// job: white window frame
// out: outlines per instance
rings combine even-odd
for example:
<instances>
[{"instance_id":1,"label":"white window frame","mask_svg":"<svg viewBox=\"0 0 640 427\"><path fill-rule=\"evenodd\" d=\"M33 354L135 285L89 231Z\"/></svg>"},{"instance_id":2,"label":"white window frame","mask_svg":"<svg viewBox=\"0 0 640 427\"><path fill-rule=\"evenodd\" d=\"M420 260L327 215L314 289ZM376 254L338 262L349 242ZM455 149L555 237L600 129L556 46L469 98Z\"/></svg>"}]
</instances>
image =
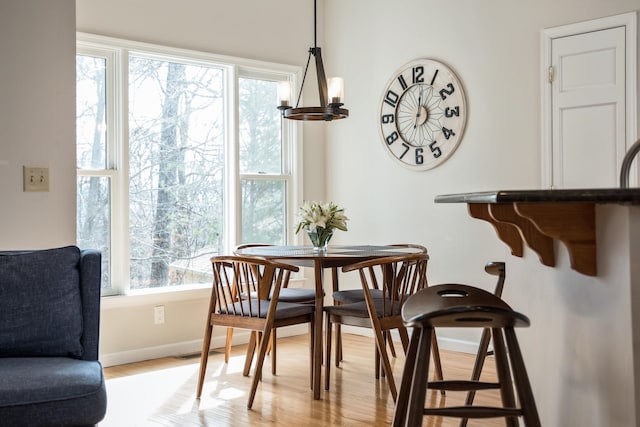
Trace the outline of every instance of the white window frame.
<instances>
[{"instance_id":1,"label":"white window frame","mask_svg":"<svg viewBox=\"0 0 640 427\"><path fill-rule=\"evenodd\" d=\"M129 202L128 157L128 101L126 89L128 85L128 56L133 54L217 67L225 70L226 98L225 102L226 154L225 196L224 205L225 212L223 250L229 254L241 239L241 179L283 179L286 184L286 230L285 241L291 245L297 241L293 232L296 210L302 199L302 139L301 124L287 120L282 122L283 158L283 174L239 174L238 83L239 78L255 78L274 81L287 80L296 88L301 72L299 67L163 46L78 32L76 36L78 55L90 55L106 59L107 75L106 110L109 118L107 122L107 162L105 170L94 170L78 169L78 176L100 176L110 178L111 222L111 255L110 272L111 292L103 292L103 296L139 296L142 304L158 299L152 295L164 294L165 302L167 293L174 295L207 287L209 285L187 285L138 290L129 290L129 234L121 230L129 230L128 206ZM184 299L185 295L174 299Z\"/></svg>"}]
</instances>

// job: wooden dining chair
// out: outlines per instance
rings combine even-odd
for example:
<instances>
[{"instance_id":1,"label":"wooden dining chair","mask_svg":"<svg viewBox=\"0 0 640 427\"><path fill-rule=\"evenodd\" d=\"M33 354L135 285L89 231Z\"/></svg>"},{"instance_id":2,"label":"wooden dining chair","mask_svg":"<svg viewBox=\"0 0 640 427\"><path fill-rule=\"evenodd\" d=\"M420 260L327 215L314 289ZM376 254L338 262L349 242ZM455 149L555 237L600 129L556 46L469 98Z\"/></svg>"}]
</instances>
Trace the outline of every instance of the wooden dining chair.
<instances>
[{"instance_id":1,"label":"wooden dining chair","mask_svg":"<svg viewBox=\"0 0 640 427\"><path fill-rule=\"evenodd\" d=\"M397 328L405 351L409 343L408 335L401 316L401 308L407 298L427 285L426 274L428 255L423 253L396 256L384 257L353 264L342 268L343 272L358 271L365 300L358 302L325 306L326 318L325 389L329 390L331 359L331 338L333 325L345 325L369 328L373 329L376 346L391 393L395 401L397 392L387 351L387 339L391 338L385 333Z\"/></svg>"},{"instance_id":2,"label":"wooden dining chair","mask_svg":"<svg viewBox=\"0 0 640 427\"><path fill-rule=\"evenodd\" d=\"M232 328L249 329L251 333L243 374L248 377L256 348L258 352L252 385L248 398L247 408L252 407L258 383L261 378L263 363L271 334L276 328L293 325L308 323L310 331L310 372L312 372L314 350L313 339L315 305L283 302L279 300L281 290L288 285L290 274L299 270L298 267L261 258L244 256L219 256L211 259L213 270L213 283L204 336L196 398L200 398L204 382L213 327L218 326ZM243 298L236 297L243 294Z\"/></svg>"},{"instance_id":3,"label":"wooden dining chair","mask_svg":"<svg viewBox=\"0 0 640 427\"><path fill-rule=\"evenodd\" d=\"M310 304L315 304L315 290L307 288L289 288L287 282L286 286L281 289L279 299L280 302L286 302ZM277 337L276 331L274 329L267 353L272 355L272 375L276 374L277 359L275 350ZM228 363L230 355L233 339L233 328L228 328L227 331L225 347L225 363ZM236 246L235 250L253 247L273 246L271 244L253 243L248 244L243 244ZM235 296L233 297L240 298L239 296Z\"/></svg>"},{"instance_id":4,"label":"wooden dining chair","mask_svg":"<svg viewBox=\"0 0 640 427\"><path fill-rule=\"evenodd\" d=\"M332 295L335 305L354 303L365 301L365 292L362 288L343 290L339 289L338 268L332 268L332 277L333 291ZM339 323L335 325L335 366L338 367L343 358L341 330L341 326ZM434 364L438 378L442 378L443 374L437 342L437 338L434 333L433 345L434 349ZM427 254L427 247L417 244L393 244L392 246L400 248L410 248L419 250L420 253ZM385 340L389 346L389 350L393 358L396 357L393 341L390 339L389 332L385 330ZM375 378L377 379L381 376L380 365L380 356L376 348L375 371ZM371 295L375 298L380 298L382 294L380 289L370 289ZM384 370L382 374L384 377Z\"/></svg>"}]
</instances>

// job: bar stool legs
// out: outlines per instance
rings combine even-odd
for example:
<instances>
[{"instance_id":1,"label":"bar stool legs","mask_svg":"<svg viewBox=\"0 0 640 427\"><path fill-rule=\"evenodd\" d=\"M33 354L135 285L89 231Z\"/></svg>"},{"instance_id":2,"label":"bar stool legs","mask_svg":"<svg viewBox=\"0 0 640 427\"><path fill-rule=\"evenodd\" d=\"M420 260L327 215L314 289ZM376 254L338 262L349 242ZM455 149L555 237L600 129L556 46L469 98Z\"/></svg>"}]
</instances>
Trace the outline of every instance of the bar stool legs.
<instances>
[{"instance_id":1,"label":"bar stool legs","mask_svg":"<svg viewBox=\"0 0 640 427\"><path fill-rule=\"evenodd\" d=\"M496 370L498 379L500 386L500 391L503 407L515 408L516 406L513 391L511 375L504 342L501 329L495 328L491 330L494 343L494 349L496 364ZM518 423L517 418L507 418L507 427L517 427Z\"/></svg>"},{"instance_id":2,"label":"bar stool legs","mask_svg":"<svg viewBox=\"0 0 640 427\"><path fill-rule=\"evenodd\" d=\"M523 315L512 310L506 303L496 296L483 290L465 285L448 284L429 287L419 292L409 299L403 308L403 319L407 327L413 327L392 425L396 427L421 427L424 416L467 418L505 418L507 427L518 427L520 417L526 427L541 427L533 394L514 328L529 325L529 320ZM498 382L448 380L428 381L429 360L432 349L432 339L435 327L482 327L491 332L493 343ZM429 390L473 391L499 389L502 403L500 407L472 405L441 407L425 407L426 396Z\"/></svg>"},{"instance_id":3,"label":"bar stool legs","mask_svg":"<svg viewBox=\"0 0 640 427\"><path fill-rule=\"evenodd\" d=\"M507 343L512 362L512 367L519 380L515 385L521 402L521 406L526 426L540 427L541 426L533 394L520 349L513 329L506 329L505 332Z\"/></svg>"},{"instance_id":4,"label":"bar stool legs","mask_svg":"<svg viewBox=\"0 0 640 427\"><path fill-rule=\"evenodd\" d=\"M480 378L483 366L488 353L489 344L491 339L491 333L490 329L485 328L482 333L471 377L471 381L478 381ZM490 261L485 266L485 271L489 274L497 276L498 278L494 292L497 297L501 297L504 286L506 275L506 266L504 262L498 261ZM475 397L475 389L468 392L464 405L468 406L472 405ZM466 427L468 419L464 418L460 420L460 427Z\"/></svg>"}]
</instances>

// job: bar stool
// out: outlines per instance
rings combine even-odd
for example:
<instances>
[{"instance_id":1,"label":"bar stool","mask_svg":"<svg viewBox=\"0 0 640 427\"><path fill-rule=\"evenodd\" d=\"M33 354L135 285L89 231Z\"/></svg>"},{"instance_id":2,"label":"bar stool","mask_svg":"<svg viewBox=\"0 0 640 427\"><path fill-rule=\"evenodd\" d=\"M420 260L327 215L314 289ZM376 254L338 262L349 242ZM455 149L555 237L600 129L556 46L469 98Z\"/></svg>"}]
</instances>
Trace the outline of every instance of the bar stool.
<instances>
[{"instance_id":1,"label":"bar stool","mask_svg":"<svg viewBox=\"0 0 640 427\"><path fill-rule=\"evenodd\" d=\"M518 417L522 417L526 427L540 427L535 401L515 333L514 327L529 327L529 319L524 315L513 310L502 300L494 294L472 286L456 284L444 284L425 288L408 299L402 309L402 317L406 326L413 328L394 416L393 427L421 427L423 416L433 416L465 418L486 418L505 417L509 427L518 426ZM432 337L435 327L470 327L491 328L498 382L464 381L427 381ZM474 406L468 405L451 407L425 408L425 397L428 389L460 391L500 389L502 407ZM519 406L515 402L514 387L517 394Z\"/></svg>"},{"instance_id":2,"label":"bar stool","mask_svg":"<svg viewBox=\"0 0 640 427\"><path fill-rule=\"evenodd\" d=\"M482 333L471 377L472 382L480 379L482 370L486 357L492 354L494 352L488 350L491 337L491 331L489 328L485 328ZM499 276L494 291L494 295L501 297L504 286L506 274L506 267L504 262L496 261L490 261L485 266L485 271L489 274ZM467 395L465 405L472 405L475 397L475 390L470 390ZM463 418L460 423L460 427L466 427L469 419Z\"/></svg>"}]
</instances>

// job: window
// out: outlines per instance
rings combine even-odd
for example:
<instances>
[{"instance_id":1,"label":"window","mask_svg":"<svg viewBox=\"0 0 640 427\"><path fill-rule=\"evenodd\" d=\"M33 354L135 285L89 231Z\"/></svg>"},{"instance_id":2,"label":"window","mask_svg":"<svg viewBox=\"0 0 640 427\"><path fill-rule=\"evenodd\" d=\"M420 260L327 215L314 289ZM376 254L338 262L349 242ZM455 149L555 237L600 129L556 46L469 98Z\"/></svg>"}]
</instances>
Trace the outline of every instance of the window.
<instances>
[{"instance_id":1,"label":"window","mask_svg":"<svg viewBox=\"0 0 640 427\"><path fill-rule=\"evenodd\" d=\"M211 282L209 258L220 253L228 253L236 244L254 242L285 244L293 240L293 207L298 205L295 189L300 188L296 172L294 128L282 121L276 108L278 80L295 80L295 70L287 67L125 41L79 34L77 54L77 238L79 246L101 249L103 256L103 295L126 293L133 290Z\"/></svg>"}]
</instances>

